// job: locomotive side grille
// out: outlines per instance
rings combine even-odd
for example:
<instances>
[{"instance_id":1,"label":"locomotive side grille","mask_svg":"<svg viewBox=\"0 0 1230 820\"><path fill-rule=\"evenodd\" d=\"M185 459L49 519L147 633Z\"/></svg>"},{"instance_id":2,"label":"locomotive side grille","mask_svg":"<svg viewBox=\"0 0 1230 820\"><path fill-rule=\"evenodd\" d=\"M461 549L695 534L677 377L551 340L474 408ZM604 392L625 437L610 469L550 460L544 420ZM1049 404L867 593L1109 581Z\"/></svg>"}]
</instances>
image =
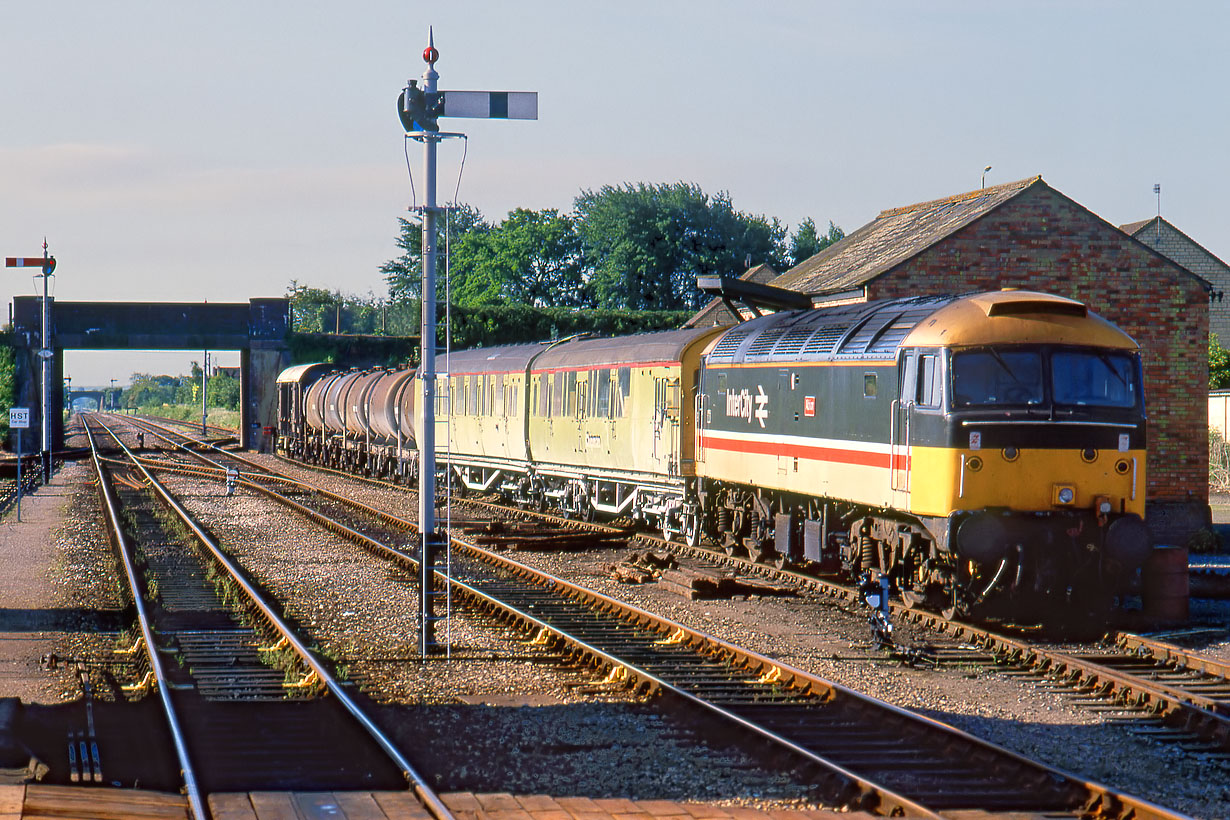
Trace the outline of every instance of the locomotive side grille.
<instances>
[{"instance_id":1,"label":"locomotive side grille","mask_svg":"<svg viewBox=\"0 0 1230 820\"><path fill-rule=\"evenodd\" d=\"M712 358L725 357L732 357L735 353L742 342L749 336L753 329L736 328L727 332L715 346L710 355Z\"/></svg>"},{"instance_id":2,"label":"locomotive side grille","mask_svg":"<svg viewBox=\"0 0 1230 820\"><path fill-rule=\"evenodd\" d=\"M875 353L894 354L901 343L917 325L921 321L935 310L930 306L910 309L901 314L888 326L881 331L878 337L871 342L867 349L867 353Z\"/></svg>"},{"instance_id":3,"label":"locomotive side grille","mask_svg":"<svg viewBox=\"0 0 1230 820\"><path fill-rule=\"evenodd\" d=\"M881 330L885 328L887 323L881 320L873 314L864 321L840 347L837 353L841 355L865 355L868 351L868 345L875 341L880 334Z\"/></svg>"},{"instance_id":4,"label":"locomotive side grille","mask_svg":"<svg viewBox=\"0 0 1230 820\"><path fill-rule=\"evenodd\" d=\"M830 352L839 339L843 336L847 328L842 325L830 325L819 329L806 344L802 352L806 354L817 354Z\"/></svg>"},{"instance_id":5,"label":"locomotive side grille","mask_svg":"<svg viewBox=\"0 0 1230 820\"><path fill-rule=\"evenodd\" d=\"M804 325L791 327L778 342L773 350L774 356L795 356L801 352L805 344L815 331L814 325Z\"/></svg>"},{"instance_id":6,"label":"locomotive side grille","mask_svg":"<svg viewBox=\"0 0 1230 820\"><path fill-rule=\"evenodd\" d=\"M768 328L753 340L747 351L747 356L762 356L771 354L776 344L785 334L788 328L779 325Z\"/></svg>"}]
</instances>

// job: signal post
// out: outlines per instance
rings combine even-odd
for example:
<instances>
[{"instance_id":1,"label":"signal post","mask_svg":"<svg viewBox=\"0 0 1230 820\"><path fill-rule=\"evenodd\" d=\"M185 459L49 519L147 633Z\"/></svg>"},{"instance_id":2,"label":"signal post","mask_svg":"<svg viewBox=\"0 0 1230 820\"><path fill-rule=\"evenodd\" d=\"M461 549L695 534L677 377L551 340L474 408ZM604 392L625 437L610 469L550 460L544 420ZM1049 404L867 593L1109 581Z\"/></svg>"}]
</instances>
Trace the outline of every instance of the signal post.
<instances>
[{"instance_id":1,"label":"signal post","mask_svg":"<svg viewBox=\"0 0 1230 820\"><path fill-rule=\"evenodd\" d=\"M436 270L436 224L441 209L436 202L437 146L445 138L466 138L462 133L439 131L438 119L442 116L474 118L537 119L537 93L533 92L443 91L437 89L438 74L434 67L440 56L429 29L429 44L422 54L427 67L422 76L422 87L412 78L398 98L398 113L407 138L422 142L425 186L424 205L410 209L422 213L421 297L422 301L420 386L418 415L420 571L419 598L419 650L425 656L437 650L433 585L436 555L440 544L435 515L436 475L435 444Z\"/></svg>"}]
</instances>

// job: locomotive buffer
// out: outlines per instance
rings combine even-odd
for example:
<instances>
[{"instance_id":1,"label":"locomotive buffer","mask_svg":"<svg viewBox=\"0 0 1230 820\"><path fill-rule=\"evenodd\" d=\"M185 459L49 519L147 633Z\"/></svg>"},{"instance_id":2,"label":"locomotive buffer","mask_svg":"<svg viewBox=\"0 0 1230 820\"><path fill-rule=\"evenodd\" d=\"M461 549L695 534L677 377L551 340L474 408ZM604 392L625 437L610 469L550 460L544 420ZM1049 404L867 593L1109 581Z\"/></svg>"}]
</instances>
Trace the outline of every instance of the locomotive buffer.
<instances>
[{"instance_id":1,"label":"locomotive buffer","mask_svg":"<svg viewBox=\"0 0 1230 820\"><path fill-rule=\"evenodd\" d=\"M419 587L419 650L424 656L437 649L432 583L436 554L440 544L435 517L435 418L434 414L436 334L436 219L442 209L436 205L437 146L442 139L466 136L461 133L439 131L438 117L513 119L537 119L537 92L437 91L438 74L433 66L440 56L429 28L429 44L422 54L427 67L422 76L422 86L412 78L398 97L398 114L408 138L424 143L425 203L411 209L422 213L422 286L420 410L418 431L419 471L420 582Z\"/></svg>"}]
</instances>

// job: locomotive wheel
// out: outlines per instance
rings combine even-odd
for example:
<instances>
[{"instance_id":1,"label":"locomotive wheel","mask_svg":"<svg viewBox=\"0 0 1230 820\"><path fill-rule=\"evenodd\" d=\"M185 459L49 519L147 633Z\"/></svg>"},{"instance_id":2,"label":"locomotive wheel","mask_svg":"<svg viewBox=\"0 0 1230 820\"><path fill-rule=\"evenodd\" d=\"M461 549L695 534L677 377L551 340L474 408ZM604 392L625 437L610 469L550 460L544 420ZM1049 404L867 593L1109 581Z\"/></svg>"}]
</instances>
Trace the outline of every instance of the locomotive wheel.
<instances>
[{"instance_id":1,"label":"locomotive wheel","mask_svg":"<svg viewBox=\"0 0 1230 820\"><path fill-rule=\"evenodd\" d=\"M682 522L684 543L690 547L696 547L700 544L703 528L699 511L692 509L683 513L683 524Z\"/></svg>"},{"instance_id":2,"label":"locomotive wheel","mask_svg":"<svg viewBox=\"0 0 1230 820\"><path fill-rule=\"evenodd\" d=\"M954 584L951 587L947 595L948 602L940 611L941 616L948 621L964 618L970 613L962 600L959 588Z\"/></svg>"},{"instance_id":3,"label":"locomotive wheel","mask_svg":"<svg viewBox=\"0 0 1230 820\"><path fill-rule=\"evenodd\" d=\"M733 534L727 532L722 534L721 544L720 545L725 554L732 557L737 557L744 554L744 548Z\"/></svg>"},{"instance_id":4,"label":"locomotive wheel","mask_svg":"<svg viewBox=\"0 0 1230 820\"><path fill-rule=\"evenodd\" d=\"M749 560L758 563L767 563L767 559L776 554L774 550L771 546L766 546L764 540L758 540L754 541L750 538L745 540L745 546Z\"/></svg>"}]
</instances>

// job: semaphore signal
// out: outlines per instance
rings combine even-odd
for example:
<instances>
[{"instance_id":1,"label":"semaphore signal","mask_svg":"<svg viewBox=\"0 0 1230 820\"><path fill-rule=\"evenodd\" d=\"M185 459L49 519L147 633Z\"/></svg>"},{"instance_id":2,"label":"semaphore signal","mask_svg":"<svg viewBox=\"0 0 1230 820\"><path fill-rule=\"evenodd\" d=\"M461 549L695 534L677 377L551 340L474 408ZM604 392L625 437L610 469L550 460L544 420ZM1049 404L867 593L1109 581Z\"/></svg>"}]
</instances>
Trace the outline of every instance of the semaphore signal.
<instances>
[{"instance_id":1,"label":"semaphore signal","mask_svg":"<svg viewBox=\"0 0 1230 820\"><path fill-rule=\"evenodd\" d=\"M425 204L415 209L423 214L422 237L422 293L419 442L419 491L420 573L419 594L420 652L424 655L438 648L434 636L435 615L432 592L435 556L439 541L435 515L435 445L436 267L436 219L441 209L436 202L437 147L440 140L464 134L440 132L439 117L503 119L537 119L537 92L462 91L438 91L437 86L438 74L434 67L440 56L434 44L434 34L429 28L429 43L422 53L427 66L420 81L411 79L398 97L398 115L407 137L424 143Z\"/></svg>"}]
</instances>

